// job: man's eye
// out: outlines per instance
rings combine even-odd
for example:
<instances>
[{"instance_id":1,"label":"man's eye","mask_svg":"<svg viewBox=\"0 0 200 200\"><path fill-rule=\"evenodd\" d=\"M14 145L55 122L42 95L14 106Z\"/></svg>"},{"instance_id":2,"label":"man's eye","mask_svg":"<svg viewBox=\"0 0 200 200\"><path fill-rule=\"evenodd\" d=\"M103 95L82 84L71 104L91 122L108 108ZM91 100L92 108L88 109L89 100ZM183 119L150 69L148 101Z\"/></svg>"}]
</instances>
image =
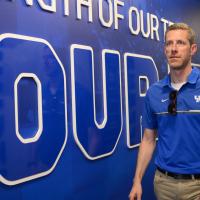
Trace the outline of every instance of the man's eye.
<instances>
[{"instance_id":1,"label":"man's eye","mask_svg":"<svg viewBox=\"0 0 200 200\"><path fill-rule=\"evenodd\" d=\"M186 43L184 41L180 40L176 42L178 43L176 44L180 45L184 45Z\"/></svg>"},{"instance_id":2,"label":"man's eye","mask_svg":"<svg viewBox=\"0 0 200 200\"><path fill-rule=\"evenodd\" d=\"M169 46L173 43L169 41L169 42L164 43L166 44L164 45Z\"/></svg>"}]
</instances>

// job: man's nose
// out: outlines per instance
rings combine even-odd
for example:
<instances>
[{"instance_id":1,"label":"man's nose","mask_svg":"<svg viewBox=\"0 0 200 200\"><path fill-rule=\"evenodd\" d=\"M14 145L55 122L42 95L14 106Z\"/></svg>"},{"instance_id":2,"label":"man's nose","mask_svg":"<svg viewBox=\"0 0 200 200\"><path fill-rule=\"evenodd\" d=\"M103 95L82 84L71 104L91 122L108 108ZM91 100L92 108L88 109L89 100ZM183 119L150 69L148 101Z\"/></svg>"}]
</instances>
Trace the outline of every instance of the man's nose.
<instances>
[{"instance_id":1,"label":"man's nose","mask_svg":"<svg viewBox=\"0 0 200 200\"><path fill-rule=\"evenodd\" d=\"M173 45L172 43L171 49L171 53L173 53L173 54L178 52L177 44L175 42Z\"/></svg>"},{"instance_id":2,"label":"man's nose","mask_svg":"<svg viewBox=\"0 0 200 200\"><path fill-rule=\"evenodd\" d=\"M175 43L173 43L171 47L171 51L173 52L177 52L178 48L177 50L177 44Z\"/></svg>"}]
</instances>

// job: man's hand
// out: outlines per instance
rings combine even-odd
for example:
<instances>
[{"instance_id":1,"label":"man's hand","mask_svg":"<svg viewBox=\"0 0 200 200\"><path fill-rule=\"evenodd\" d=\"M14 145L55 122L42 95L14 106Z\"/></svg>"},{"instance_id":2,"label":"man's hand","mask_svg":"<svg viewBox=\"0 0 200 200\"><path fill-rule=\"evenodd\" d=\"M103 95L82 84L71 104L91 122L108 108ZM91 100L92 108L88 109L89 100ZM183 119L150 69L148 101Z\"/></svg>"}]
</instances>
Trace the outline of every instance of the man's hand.
<instances>
[{"instance_id":1,"label":"man's hand","mask_svg":"<svg viewBox=\"0 0 200 200\"><path fill-rule=\"evenodd\" d=\"M142 192L142 187L140 182L135 182L133 185L133 186L129 195L129 199L132 200L141 200Z\"/></svg>"},{"instance_id":2,"label":"man's hand","mask_svg":"<svg viewBox=\"0 0 200 200\"><path fill-rule=\"evenodd\" d=\"M141 143L140 146L139 150L137 163L135 175L134 178L134 182L131 191L129 195L129 199L132 200L141 200L142 192L142 188L141 181L142 183L142 178L149 163L152 157L155 147L156 143L156 139L157 133L155 129L145 129L144 132L143 138Z\"/></svg>"}]
</instances>

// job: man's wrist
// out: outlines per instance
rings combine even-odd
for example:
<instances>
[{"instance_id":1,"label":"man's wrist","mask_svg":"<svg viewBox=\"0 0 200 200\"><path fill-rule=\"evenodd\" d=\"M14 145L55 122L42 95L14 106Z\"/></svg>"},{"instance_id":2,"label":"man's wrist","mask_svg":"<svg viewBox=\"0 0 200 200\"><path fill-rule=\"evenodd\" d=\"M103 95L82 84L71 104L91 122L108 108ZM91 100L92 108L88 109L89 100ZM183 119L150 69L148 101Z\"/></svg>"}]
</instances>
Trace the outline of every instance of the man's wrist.
<instances>
[{"instance_id":1,"label":"man's wrist","mask_svg":"<svg viewBox=\"0 0 200 200\"><path fill-rule=\"evenodd\" d=\"M141 178L139 177L134 177L133 182L134 183L141 183Z\"/></svg>"}]
</instances>

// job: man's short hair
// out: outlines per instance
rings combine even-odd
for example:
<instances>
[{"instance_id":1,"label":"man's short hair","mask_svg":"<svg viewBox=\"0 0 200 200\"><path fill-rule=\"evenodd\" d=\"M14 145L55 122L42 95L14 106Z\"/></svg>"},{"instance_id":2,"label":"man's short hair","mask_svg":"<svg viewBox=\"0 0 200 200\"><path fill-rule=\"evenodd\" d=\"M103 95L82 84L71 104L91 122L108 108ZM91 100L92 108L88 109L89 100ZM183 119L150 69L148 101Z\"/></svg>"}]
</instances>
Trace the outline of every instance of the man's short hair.
<instances>
[{"instance_id":1,"label":"man's short hair","mask_svg":"<svg viewBox=\"0 0 200 200\"><path fill-rule=\"evenodd\" d=\"M195 41L196 35L193 29L188 25L184 23L175 23L173 24L168 27L167 28L165 35L165 39L166 41L166 36L169 31L176 30L187 30L188 32L189 37L188 39L190 43L191 46L192 44L196 43Z\"/></svg>"}]
</instances>

